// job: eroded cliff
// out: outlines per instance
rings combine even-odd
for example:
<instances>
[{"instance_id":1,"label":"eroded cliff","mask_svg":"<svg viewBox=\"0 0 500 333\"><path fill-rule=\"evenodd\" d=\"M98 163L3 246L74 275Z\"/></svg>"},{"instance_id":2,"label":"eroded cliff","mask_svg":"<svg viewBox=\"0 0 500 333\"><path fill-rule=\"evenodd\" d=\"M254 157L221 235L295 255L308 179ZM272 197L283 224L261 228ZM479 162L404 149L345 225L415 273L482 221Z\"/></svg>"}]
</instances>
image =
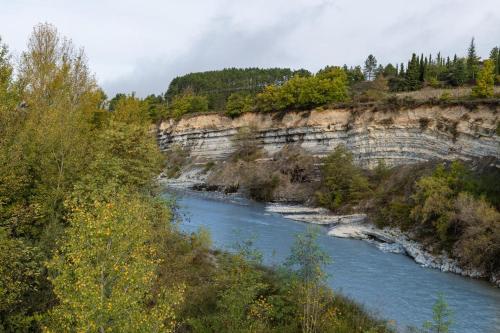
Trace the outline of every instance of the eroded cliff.
<instances>
[{"instance_id":1,"label":"eroded cliff","mask_svg":"<svg viewBox=\"0 0 500 333\"><path fill-rule=\"evenodd\" d=\"M345 145L353 154L357 163L365 167L372 167L383 159L389 166L435 159L461 159L466 160L477 157L493 157L497 165L500 158L500 139L496 132L499 120L498 113L500 106L479 104L472 108L459 105L447 106L422 106L392 110L381 110L376 107L342 108L283 113L247 113L233 120L221 114L202 114L185 117L178 121L168 120L161 123L158 129L159 146L165 151L174 145L179 145L189 150L192 157L207 159L222 159L232 153L239 128L250 126L266 151L271 154L278 151L287 144L295 143L314 155L322 156L327 154L340 144Z\"/></svg>"}]
</instances>

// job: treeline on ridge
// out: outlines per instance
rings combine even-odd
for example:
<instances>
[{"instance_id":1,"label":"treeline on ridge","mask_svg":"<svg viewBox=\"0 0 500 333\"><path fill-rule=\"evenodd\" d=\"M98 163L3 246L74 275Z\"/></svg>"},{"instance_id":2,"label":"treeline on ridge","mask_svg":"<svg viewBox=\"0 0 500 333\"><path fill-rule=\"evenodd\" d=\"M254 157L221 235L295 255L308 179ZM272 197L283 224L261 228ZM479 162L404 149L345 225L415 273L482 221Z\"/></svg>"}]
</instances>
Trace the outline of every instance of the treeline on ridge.
<instances>
[{"instance_id":1,"label":"treeline on ridge","mask_svg":"<svg viewBox=\"0 0 500 333\"><path fill-rule=\"evenodd\" d=\"M239 69L233 68L188 74L174 78L164 95L149 95L144 100L151 118L156 121L169 117L178 118L185 114L211 111L224 112L229 116L234 117L249 111L265 112L311 108L337 102L358 102L379 101L389 98L393 93L414 91L427 87L436 89L469 86L474 86L470 98L489 98L494 96L493 86L500 83L500 54L499 47L494 47L491 51L488 59L482 60L477 54L473 38L464 57L443 57L440 52L436 56L413 53L406 63L382 65L370 54L362 66L348 67L327 66L314 74L304 69L272 68L268 69L252 68ZM113 110L113 103L126 94L117 94L111 101L109 108ZM441 97L444 101L451 98L445 91ZM335 76L336 80L330 80Z\"/></svg>"}]
</instances>

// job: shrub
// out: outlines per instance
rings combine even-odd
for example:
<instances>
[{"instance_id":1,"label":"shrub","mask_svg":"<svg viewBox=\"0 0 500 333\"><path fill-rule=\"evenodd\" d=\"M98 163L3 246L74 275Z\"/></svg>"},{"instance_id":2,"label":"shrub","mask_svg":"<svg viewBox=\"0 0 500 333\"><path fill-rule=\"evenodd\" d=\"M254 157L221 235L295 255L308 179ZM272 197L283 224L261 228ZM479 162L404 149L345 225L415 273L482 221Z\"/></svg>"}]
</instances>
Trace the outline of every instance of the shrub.
<instances>
[{"instance_id":1,"label":"shrub","mask_svg":"<svg viewBox=\"0 0 500 333\"><path fill-rule=\"evenodd\" d=\"M242 114L243 113L252 111L254 102L252 96L247 94L239 93L234 93L229 96L226 105L226 113L229 117L234 118Z\"/></svg>"},{"instance_id":2,"label":"shrub","mask_svg":"<svg viewBox=\"0 0 500 333\"><path fill-rule=\"evenodd\" d=\"M330 209L334 210L345 204L356 204L361 199L366 196L369 190L368 182L367 178L363 176L360 169L354 165L352 155L345 147L340 145L328 156L325 159L322 168L322 181L323 187L318 193L317 198L320 204Z\"/></svg>"},{"instance_id":3,"label":"shrub","mask_svg":"<svg viewBox=\"0 0 500 333\"><path fill-rule=\"evenodd\" d=\"M232 154L230 159L234 161L242 160L247 161L252 161L259 157L261 149L260 143L257 137L258 135L257 129L253 127L243 127L238 129L238 132L235 136L233 140L233 144L235 148L234 152Z\"/></svg>"},{"instance_id":4,"label":"shrub","mask_svg":"<svg viewBox=\"0 0 500 333\"><path fill-rule=\"evenodd\" d=\"M186 163L189 156L189 151L184 147L180 145L173 145L171 149L165 153L166 157L166 164L165 175L169 178L175 178L179 176L182 168Z\"/></svg>"},{"instance_id":5,"label":"shrub","mask_svg":"<svg viewBox=\"0 0 500 333\"><path fill-rule=\"evenodd\" d=\"M451 96L450 92L446 91L441 94L440 99L442 101L448 101L450 100L452 96Z\"/></svg>"},{"instance_id":6,"label":"shrub","mask_svg":"<svg viewBox=\"0 0 500 333\"><path fill-rule=\"evenodd\" d=\"M169 112L174 118L178 119L184 115L184 114L198 112L204 112L208 111L208 101L206 97L193 94L192 92L186 92L180 95L176 95L173 99L171 104L169 108Z\"/></svg>"},{"instance_id":7,"label":"shrub","mask_svg":"<svg viewBox=\"0 0 500 333\"><path fill-rule=\"evenodd\" d=\"M328 70L320 72L316 76L304 77L296 75L281 86L271 85L266 87L263 92L257 95L256 100L257 109L264 112L273 111L281 111L291 109L306 109L334 102L346 101L348 98L348 92L347 77L345 71L337 67L335 67Z\"/></svg>"},{"instance_id":8,"label":"shrub","mask_svg":"<svg viewBox=\"0 0 500 333\"><path fill-rule=\"evenodd\" d=\"M456 227L463 231L453 250L454 255L458 257L460 261L463 265L470 266L489 272L494 272L500 268L500 213L483 198L476 199L471 195L467 193L460 193L454 203L455 213L453 217Z\"/></svg>"}]
</instances>

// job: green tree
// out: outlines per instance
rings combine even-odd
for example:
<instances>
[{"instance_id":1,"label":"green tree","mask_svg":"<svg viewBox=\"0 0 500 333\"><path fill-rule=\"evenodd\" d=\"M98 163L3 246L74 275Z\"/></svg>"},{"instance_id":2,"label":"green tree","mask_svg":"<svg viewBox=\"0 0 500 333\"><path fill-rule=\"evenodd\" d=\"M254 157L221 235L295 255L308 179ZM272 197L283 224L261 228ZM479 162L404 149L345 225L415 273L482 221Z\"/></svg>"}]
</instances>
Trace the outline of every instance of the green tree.
<instances>
[{"instance_id":1,"label":"green tree","mask_svg":"<svg viewBox=\"0 0 500 333\"><path fill-rule=\"evenodd\" d=\"M499 47L495 47L491 50L490 55L490 60L492 60L495 66L495 83L500 83L500 49Z\"/></svg>"},{"instance_id":2,"label":"green tree","mask_svg":"<svg viewBox=\"0 0 500 333\"><path fill-rule=\"evenodd\" d=\"M474 36L471 40L468 50L467 55L467 61L466 59L468 75L470 81L474 82L476 79L477 74L479 70L479 58L476 53L475 44L475 39Z\"/></svg>"},{"instance_id":3,"label":"green tree","mask_svg":"<svg viewBox=\"0 0 500 333\"><path fill-rule=\"evenodd\" d=\"M208 101L206 97L202 96L196 95L190 91L187 91L180 95L176 95L169 106L169 112L174 118L178 119L187 113L204 112L208 111Z\"/></svg>"},{"instance_id":4,"label":"green tree","mask_svg":"<svg viewBox=\"0 0 500 333\"><path fill-rule=\"evenodd\" d=\"M387 65L386 65L383 71L383 75L388 78L392 77L396 77L398 73L398 71L396 67L395 67L390 63Z\"/></svg>"},{"instance_id":5,"label":"green tree","mask_svg":"<svg viewBox=\"0 0 500 333\"><path fill-rule=\"evenodd\" d=\"M118 101L127 96L126 94L122 93L117 93L114 97L110 99L108 103L108 107L109 111L114 111L117 103L118 103Z\"/></svg>"},{"instance_id":6,"label":"green tree","mask_svg":"<svg viewBox=\"0 0 500 333\"><path fill-rule=\"evenodd\" d=\"M423 327L425 332L430 333L448 333L451 325L452 325L452 312L449 308L444 298L443 294L439 294L437 299L433 307L433 320L428 322L424 323Z\"/></svg>"},{"instance_id":7,"label":"green tree","mask_svg":"<svg viewBox=\"0 0 500 333\"><path fill-rule=\"evenodd\" d=\"M369 190L368 182L367 178L363 176L359 168L354 165L352 154L343 146L339 144L332 153L325 158L322 168L322 180L323 188L318 194L318 199L321 204L331 209L336 209L345 203L354 204L366 195Z\"/></svg>"},{"instance_id":8,"label":"green tree","mask_svg":"<svg viewBox=\"0 0 500 333\"><path fill-rule=\"evenodd\" d=\"M323 307L322 300L322 292L327 276L323 268L331 263L331 258L319 245L317 241L319 231L315 228L309 226L304 234L298 234L292 247L290 255L287 259L285 264L294 270L299 280L299 287L298 291L302 300L301 326L304 333L316 332L318 329L320 314Z\"/></svg>"},{"instance_id":9,"label":"green tree","mask_svg":"<svg viewBox=\"0 0 500 333\"><path fill-rule=\"evenodd\" d=\"M364 66L364 74L367 79L368 80L372 80L375 76L375 71L377 67L377 61L375 57L371 54L370 54L365 61Z\"/></svg>"},{"instance_id":10,"label":"green tree","mask_svg":"<svg viewBox=\"0 0 500 333\"><path fill-rule=\"evenodd\" d=\"M98 194L93 201L83 203L81 199L68 203L70 212L69 224L59 249L48 265L52 275L51 279L59 302L47 315L45 330L49 332L89 331L100 332L170 332L173 328L174 308L181 300L183 290L168 291L163 288L156 291L152 288L156 277L155 272L161 261L158 245L152 238L155 234L163 232L165 225L157 216L165 216L169 213L156 211L139 195L117 192L110 199L100 199Z\"/></svg>"},{"instance_id":11,"label":"green tree","mask_svg":"<svg viewBox=\"0 0 500 333\"><path fill-rule=\"evenodd\" d=\"M417 90L421 88L422 84L422 83L420 79L420 76L421 78L419 61L417 55L414 53L407 67L406 76L405 75L406 84L406 88L409 90Z\"/></svg>"},{"instance_id":12,"label":"green tree","mask_svg":"<svg viewBox=\"0 0 500 333\"><path fill-rule=\"evenodd\" d=\"M457 59L453 64L449 79L448 80L452 86L462 86L467 80L468 79L467 68L465 60L461 58L462 59Z\"/></svg>"},{"instance_id":13,"label":"green tree","mask_svg":"<svg viewBox=\"0 0 500 333\"><path fill-rule=\"evenodd\" d=\"M0 228L0 331L5 332L26 332L36 330L35 316L35 312L40 310L37 306L35 299L44 297L41 287L43 275L43 267L42 263L43 257L41 251L36 247L30 246L23 241L9 236L5 229Z\"/></svg>"},{"instance_id":14,"label":"green tree","mask_svg":"<svg viewBox=\"0 0 500 333\"><path fill-rule=\"evenodd\" d=\"M243 113L252 111L253 107L253 99L250 95L242 93L234 93L229 96L226 105L226 115L233 118L238 116Z\"/></svg>"},{"instance_id":15,"label":"green tree","mask_svg":"<svg viewBox=\"0 0 500 333\"><path fill-rule=\"evenodd\" d=\"M472 96L479 98L486 98L493 97L494 93L494 80L495 82L494 70L495 70L493 61L489 59L484 61L483 66L477 76L476 84L472 91Z\"/></svg>"}]
</instances>

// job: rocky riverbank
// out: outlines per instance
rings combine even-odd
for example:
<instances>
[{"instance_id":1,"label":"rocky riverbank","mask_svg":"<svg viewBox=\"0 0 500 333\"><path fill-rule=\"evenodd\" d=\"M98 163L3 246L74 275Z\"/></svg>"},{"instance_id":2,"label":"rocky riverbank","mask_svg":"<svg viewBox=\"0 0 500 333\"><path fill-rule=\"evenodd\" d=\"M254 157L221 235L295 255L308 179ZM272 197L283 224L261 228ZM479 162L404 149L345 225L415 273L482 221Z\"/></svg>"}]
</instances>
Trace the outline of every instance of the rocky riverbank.
<instances>
[{"instance_id":1,"label":"rocky riverbank","mask_svg":"<svg viewBox=\"0 0 500 333\"><path fill-rule=\"evenodd\" d=\"M415 262L423 267L438 269L444 272L449 272L473 278L487 278L495 285L500 287L500 276L486 276L484 272L476 270L462 268L457 261L449 257L446 253L434 254L425 249L423 245L411 239L409 235L398 229L392 228L380 229L370 223L366 214L334 215L328 210L323 208L309 207L295 204L277 203L267 203L266 211L273 214L279 214L288 219L324 226L327 230L328 235L335 237L357 239L369 242L382 251L406 255L412 258ZM194 166L186 170L176 179L169 179L160 175L160 183L165 186L179 190L194 190L216 191L220 189L207 188L205 183L208 175L203 168Z\"/></svg>"},{"instance_id":2,"label":"rocky riverbank","mask_svg":"<svg viewBox=\"0 0 500 333\"><path fill-rule=\"evenodd\" d=\"M283 217L294 220L326 226L328 229L328 235L336 237L364 240L372 243L382 251L395 253L406 254L423 267L438 269L444 272L450 272L464 276L475 278L487 278L484 272L476 270L462 268L457 261L449 257L445 252L438 255L432 254L423 247L423 245L410 239L408 235L398 229L392 228L379 229L369 222L366 214L334 215L326 209L305 207L297 205L291 205L271 203L266 206L266 211L281 214ZM491 282L500 287L500 277L496 276L489 277Z\"/></svg>"}]
</instances>

